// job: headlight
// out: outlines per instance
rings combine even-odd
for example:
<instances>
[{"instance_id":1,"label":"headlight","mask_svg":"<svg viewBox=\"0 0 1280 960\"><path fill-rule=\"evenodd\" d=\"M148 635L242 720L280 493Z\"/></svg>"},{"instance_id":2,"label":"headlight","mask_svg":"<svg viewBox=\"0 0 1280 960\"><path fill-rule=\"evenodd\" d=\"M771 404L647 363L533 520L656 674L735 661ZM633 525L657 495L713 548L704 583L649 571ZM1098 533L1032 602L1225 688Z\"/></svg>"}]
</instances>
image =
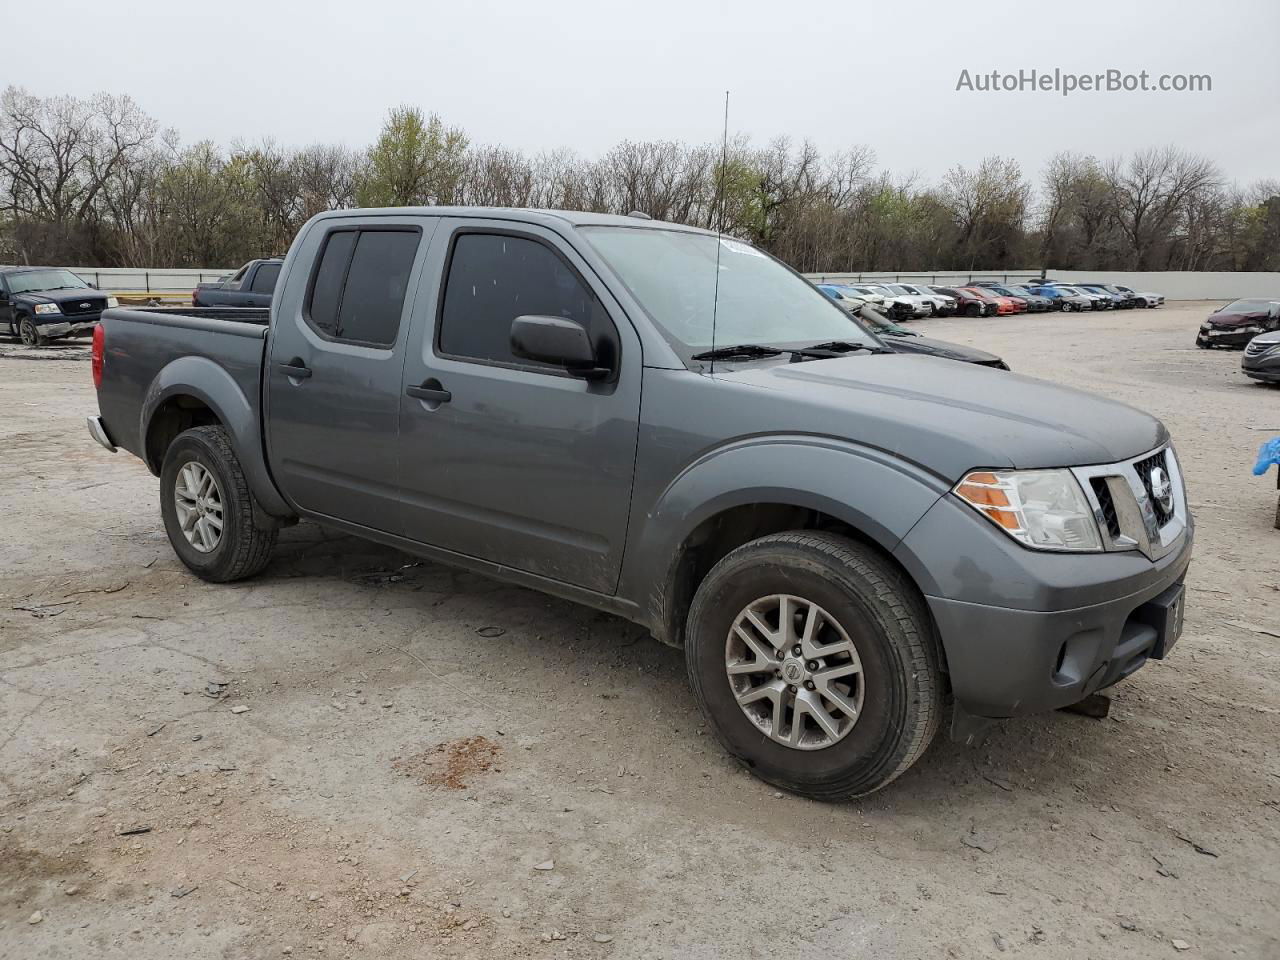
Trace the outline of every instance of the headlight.
<instances>
[{"instance_id":1,"label":"headlight","mask_svg":"<svg viewBox=\"0 0 1280 960\"><path fill-rule=\"evenodd\" d=\"M954 493L1010 536L1026 546L1037 549L1071 551L1102 551L1102 540L1092 511L1075 477L1068 469L1017 471L974 471L965 476L954 488Z\"/></svg>"},{"instance_id":2,"label":"headlight","mask_svg":"<svg viewBox=\"0 0 1280 960\"><path fill-rule=\"evenodd\" d=\"M109 308L114 308L119 307L119 301L117 297L113 296L108 296L106 300L106 306Z\"/></svg>"},{"instance_id":3,"label":"headlight","mask_svg":"<svg viewBox=\"0 0 1280 960\"><path fill-rule=\"evenodd\" d=\"M58 304L54 303L43 303L34 305L34 312L39 315L48 314L57 314L61 312Z\"/></svg>"}]
</instances>

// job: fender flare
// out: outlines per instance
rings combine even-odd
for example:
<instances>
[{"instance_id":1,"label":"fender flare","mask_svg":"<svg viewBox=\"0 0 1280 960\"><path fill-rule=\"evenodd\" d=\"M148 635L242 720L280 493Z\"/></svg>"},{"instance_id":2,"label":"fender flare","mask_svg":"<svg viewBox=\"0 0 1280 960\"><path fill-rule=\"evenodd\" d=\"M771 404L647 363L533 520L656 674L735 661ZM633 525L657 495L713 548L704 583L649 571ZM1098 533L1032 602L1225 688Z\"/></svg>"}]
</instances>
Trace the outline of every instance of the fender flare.
<instances>
[{"instance_id":1,"label":"fender flare","mask_svg":"<svg viewBox=\"0 0 1280 960\"><path fill-rule=\"evenodd\" d=\"M639 605L648 624L663 637L679 612L669 609L686 541L704 522L734 507L762 504L791 506L825 513L854 529L891 555L912 527L949 490L949 482L889 452L830 437L798 434L757 436L733 441L700 454L673 479L643 515L632 509L637 527L629 539L619 593ZM917 583L923 592L928 584Z\"/></svg>"},{"instance_id":2,"label":"fender flare","mask_svg":"<svg viewBox=\"0 0 1280 960\"><path fill-rule=\"evenodd\" d=\"M179 396L192 396L210 408L229 432L232 447L240 463L251 491L264 512L272 517L283 518L294 515L277 490L266 463L259 408L253 404L226 370L206 357L182 356L163 367L148 387L141 406L140 427L141 448L145 458L149 433L155 415L169 399ZM148 462L148 467L158 476L161 465Z\"/></svg>"}]
</instances>

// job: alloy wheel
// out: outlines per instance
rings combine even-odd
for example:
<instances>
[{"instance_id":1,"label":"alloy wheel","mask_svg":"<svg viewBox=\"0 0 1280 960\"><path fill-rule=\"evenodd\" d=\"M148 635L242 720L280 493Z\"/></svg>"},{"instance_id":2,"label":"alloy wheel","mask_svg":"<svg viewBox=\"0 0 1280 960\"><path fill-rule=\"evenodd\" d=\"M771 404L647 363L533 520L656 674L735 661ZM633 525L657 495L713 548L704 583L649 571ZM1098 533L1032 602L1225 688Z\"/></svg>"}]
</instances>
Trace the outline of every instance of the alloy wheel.
<instances>
[{"instance_id":1,"label":"alloy wheel","mask_svg":"<svg viewBox=\"0 0 1280 960\"><path fill-rule=\"evenodd\" d=\"M224 521L222 492L214 473L198 461L189 461L180 468L175 481L174 492L176 513L180 528L187 541L193 548L202 553L212 552L220 543Z\"/></svg>"},{"instance_id":2,"label":"alloy wheel","mask_svg":"<svg viewBox=\"0 0 1280 960\"><path fill-rule=\"evenodd\" d=\"M865 687L862 664L855 646L847 632L829 612L811 600L785 593L760 598L747 605L734 620L725 645L725 669L734 697L747 718L773 741L798 750L818 750L840 742L853 728L862 712Z\"/></svg>"}]
</instances>

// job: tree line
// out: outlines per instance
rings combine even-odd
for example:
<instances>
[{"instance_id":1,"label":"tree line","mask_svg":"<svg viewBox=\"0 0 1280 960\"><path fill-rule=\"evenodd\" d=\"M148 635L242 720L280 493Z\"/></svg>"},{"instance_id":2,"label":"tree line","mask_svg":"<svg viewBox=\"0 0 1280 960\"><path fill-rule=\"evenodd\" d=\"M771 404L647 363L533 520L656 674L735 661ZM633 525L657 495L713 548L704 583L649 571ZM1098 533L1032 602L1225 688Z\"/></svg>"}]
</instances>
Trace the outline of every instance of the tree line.
<instances>
[{"instance_id":1,"label":"tree line","mask_svg":"<svg viewBox=\"0 0 1280 960\"><path fill-rule=\"evenodd\" d=\"M873 149L859 145L824 156L813 144L780 138L763 145L739 135L724 145L666 141L622 142L594 160L564 149L534 155L507 147L473 144L462 129L411 106L390 110L377 141L364 150L331 143L289 148L275 143L185 144L123 95L39 97L12 85L0 95L0 262L153 267L222 266L285 251L299 226L320 210L357 206L456 204L632 212L723 231L759 245L803 271L834 272L1021 269L1280 270L1280 180L1235 184L1212 161L1174 146L1160 146L1106 159L1063 150L1034 179L1012 158L990 156L974 166L956 165L935 182L879 169Z\"/></svg>"}]
</instances>

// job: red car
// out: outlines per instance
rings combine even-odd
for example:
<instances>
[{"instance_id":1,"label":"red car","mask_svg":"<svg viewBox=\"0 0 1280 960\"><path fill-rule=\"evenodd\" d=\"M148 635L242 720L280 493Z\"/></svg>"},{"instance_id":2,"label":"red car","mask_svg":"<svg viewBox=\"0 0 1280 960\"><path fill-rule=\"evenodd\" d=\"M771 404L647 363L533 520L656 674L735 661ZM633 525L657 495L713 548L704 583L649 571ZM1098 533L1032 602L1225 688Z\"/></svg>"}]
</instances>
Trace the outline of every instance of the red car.
<instances>
[{"instance_id":1,"label":"red car","mask_svg":"<svg viewBox=\"0 0 1280 960\"><path fill-rule=\"evenodd\" d=\"M982 287L965 287L963 289L986 301L995 305L995 312L999 315L1008 315L1027 311L1027 302L1019 298L1000 296Z\"/></svg>"}]
</instances>

